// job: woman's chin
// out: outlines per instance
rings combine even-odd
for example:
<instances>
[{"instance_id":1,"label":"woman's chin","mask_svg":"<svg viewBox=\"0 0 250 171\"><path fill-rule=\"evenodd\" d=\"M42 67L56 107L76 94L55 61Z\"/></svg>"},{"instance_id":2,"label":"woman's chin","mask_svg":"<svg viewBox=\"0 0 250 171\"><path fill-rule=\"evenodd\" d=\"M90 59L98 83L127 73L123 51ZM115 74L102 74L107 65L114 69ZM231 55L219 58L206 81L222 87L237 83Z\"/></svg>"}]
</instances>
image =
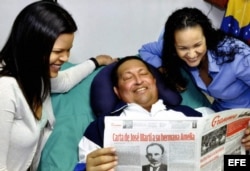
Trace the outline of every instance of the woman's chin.
<instances>
[{"instance_id":1,"label":"woman's chin","mask_svg":"<svg viewBox=\"0 0 250 171\"><path fill-rule=\"evenodd\" d=\"M187 64L188 66L193 68L194 67L198 67L199 66L199 62L187 62Z\"/></svg>"},{"instance_id":2,"label":"woman's chin","mask_svg":"<svg viewBox=\"0 0 250 171\"><path fill-rule=\"evenodd\" d=\"M57 77L58 73L59 72L50 72L50 77L53 78Z\"/></svg>"}]
</instances>

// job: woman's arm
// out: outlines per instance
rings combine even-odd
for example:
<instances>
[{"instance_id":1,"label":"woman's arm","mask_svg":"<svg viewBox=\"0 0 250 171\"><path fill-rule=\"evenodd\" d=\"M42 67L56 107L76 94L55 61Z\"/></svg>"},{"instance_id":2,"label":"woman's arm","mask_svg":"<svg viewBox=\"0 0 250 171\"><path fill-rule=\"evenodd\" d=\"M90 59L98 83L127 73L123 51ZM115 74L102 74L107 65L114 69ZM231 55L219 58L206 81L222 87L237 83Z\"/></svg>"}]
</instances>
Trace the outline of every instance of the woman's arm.
<instances>
[{"instance_id":1,"label":"woman's arm","mask_svg":"<svg viewBox=\"0 0 250 171\"><path fill-rule=\"evenodd\" d=\"M97 61L95 62L92 60L88 60L76 65L69 68L65 70L59 72L57 77L51 79L51 84L52 92L57 93L61 93L69 91L72 88L85 78L95 70L97 66L96 62L100 65L99 66L103 65L107 65L117 60L107 55L100 55L95 58L96 60Z\"/></svg>"},{"instance_id":2,"label":"woman's arm","mask_svg":"<svg viewBox=\"0 0 250 171\"><path fill-rule=\"evenodd\" d=\"M154 67L159 68L162 66L161 51L162 53L163 40L161 39L157 40L159 41L147 43L143 45L142 46L138 51L141 58L145 61L149 63L154 66Z\"/></svg>"},{"instance_id":3,"label":"woman's arm","mask_svg":"<svg viewBox=\"0 0 250 171\"><path fill-rule=\"evenodd\" d=\"M0 143L0 170L8 171L7 170L7 164L8 152L10 144L10 140L12 129L13 124L14 122L15 108L16 108L15 104L14 91L12 88L11 84L9 84L9 81L13 81L12 79L5 77L7 78L0 78L0 138L1 136Z\"/></svg>"}]
</instances>

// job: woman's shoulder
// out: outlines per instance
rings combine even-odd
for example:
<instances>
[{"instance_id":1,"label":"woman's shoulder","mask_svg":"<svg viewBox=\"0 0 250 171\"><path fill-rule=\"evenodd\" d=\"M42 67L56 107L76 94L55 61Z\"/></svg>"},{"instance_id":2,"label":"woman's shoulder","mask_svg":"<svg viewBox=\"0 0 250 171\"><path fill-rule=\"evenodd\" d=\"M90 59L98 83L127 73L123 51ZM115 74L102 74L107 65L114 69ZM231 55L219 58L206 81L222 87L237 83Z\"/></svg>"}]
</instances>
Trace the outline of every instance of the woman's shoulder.
<instances>
[{"instance_id":1,"label":"woman's shoulder","mask_svg":"<svg viewBox=\"0 0 250 171\"><path fill-rule=\"evenodd\" d=\"M6 76L1 76L0 79L1 84L0 85L17 85L17 82L15 78L14 77Z\"/></svg>"},{"instance_id":2,"label":"woman's shoulder","mask_svg":"<svg viewBox=\"0 0 250 171\"><path fill-rule=\"evenodd\" d=\"M15 78L7 76L4 76L0 77L0 99L4 100L8 100L12 99L10 100L20 99L22 96L22 92Z\"/></svg>"},{"instance_id":3,"label":"woman's shoulder","mask_svg":"<svg viewBox=\"0 0 250 171\"><path fill-rule=\"evenodd\" d=\"M0 88L3 92L4 89L20 89L17 82L15 78L8 76L1 76L0 79Z\"/></svg>"}]
</instances>

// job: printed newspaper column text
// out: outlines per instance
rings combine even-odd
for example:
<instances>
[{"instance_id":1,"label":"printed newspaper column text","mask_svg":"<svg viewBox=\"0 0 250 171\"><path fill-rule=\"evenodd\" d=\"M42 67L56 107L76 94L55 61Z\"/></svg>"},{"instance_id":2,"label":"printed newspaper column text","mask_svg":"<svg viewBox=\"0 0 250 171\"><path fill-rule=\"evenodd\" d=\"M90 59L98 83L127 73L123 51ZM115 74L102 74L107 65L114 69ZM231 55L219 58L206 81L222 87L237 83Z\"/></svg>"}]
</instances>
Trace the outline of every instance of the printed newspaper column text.
<instances>
[{"instance_id":1,"label":"printed newspaper column text","mask_svg":"<svg viewBox=\"0 0 250 171\"><path fill-rule=\"evenodd\" d=\"M250 169L250 155L224 155L224 171L229 171L239 169L241 171L249 171Z\"/></svg>"}]
</instances>

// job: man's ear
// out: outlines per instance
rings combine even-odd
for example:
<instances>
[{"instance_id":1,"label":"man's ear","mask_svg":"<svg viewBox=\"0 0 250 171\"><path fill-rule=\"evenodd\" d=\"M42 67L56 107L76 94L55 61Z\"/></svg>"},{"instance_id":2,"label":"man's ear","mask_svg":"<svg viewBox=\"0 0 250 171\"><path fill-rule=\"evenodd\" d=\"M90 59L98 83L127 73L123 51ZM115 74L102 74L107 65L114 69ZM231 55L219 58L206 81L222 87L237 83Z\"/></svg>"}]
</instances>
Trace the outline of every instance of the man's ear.
<instances>
[{"instance_id":1,"label":"man's ear","mask_svg":"<svg viewBox=\"0 0 250 171\"><path fill-rule=\"evenodd\" d=\"M117 87L114 86L113 88L114 92L119 99L120 99L120 97Z\"/></svg>"}]
</instances>

